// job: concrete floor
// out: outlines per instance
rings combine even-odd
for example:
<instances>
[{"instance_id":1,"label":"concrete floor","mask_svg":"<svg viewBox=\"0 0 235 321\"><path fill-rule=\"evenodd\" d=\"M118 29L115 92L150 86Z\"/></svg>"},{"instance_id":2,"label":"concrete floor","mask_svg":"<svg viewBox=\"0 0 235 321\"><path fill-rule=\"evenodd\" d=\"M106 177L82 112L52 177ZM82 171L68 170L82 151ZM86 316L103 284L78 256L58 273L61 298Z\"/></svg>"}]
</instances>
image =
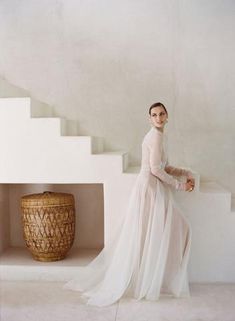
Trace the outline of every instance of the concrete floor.
<instances>
[{"instance_id":1,"label":"concrete floor","mask_svg":"<svg viewBox=\"0 0 235 321\"><path fill-rule=\"evenodd\" d=\"M86 305L86 299L82 299L77 291L62 290L62 282L33 282L11 281L3 281L0 285L0 321L73 321L77 320L82 321L154 321L235 321L235 284L190 284L191 298L184 298L178 299L165 297L158 301L136 301L133 299L122 299L117 303L105 308L100 308Z\"/></svg>"}]
</instances>

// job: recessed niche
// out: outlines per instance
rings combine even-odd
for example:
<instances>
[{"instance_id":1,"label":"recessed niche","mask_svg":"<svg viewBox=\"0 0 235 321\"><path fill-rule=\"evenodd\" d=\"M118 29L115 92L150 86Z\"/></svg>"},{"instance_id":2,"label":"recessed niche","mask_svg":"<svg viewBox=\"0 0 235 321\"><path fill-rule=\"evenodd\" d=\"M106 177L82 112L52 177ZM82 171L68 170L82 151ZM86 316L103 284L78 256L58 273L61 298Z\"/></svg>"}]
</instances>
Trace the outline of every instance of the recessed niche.
<instances>
[{"instance_id":1,"label":"recessed niche","mask_svg":"<svg viewBox=\"0 0 235 321\"><path fill-rule=\"evenodd\" d=\"M103 184L1 184L0 195L0 222L1 226L0 245L0 251L2 251L8 247L25 247L25 243L23 237L23 231L21 219L20 199L24 195L35 193L41 193L45 191L60 192L70 193L74 195L76 212L76 218L75 239L73 244L73 248L88 249L94 249L101 250L104 246L104 207Z\"/></svg>"}]
</instances>

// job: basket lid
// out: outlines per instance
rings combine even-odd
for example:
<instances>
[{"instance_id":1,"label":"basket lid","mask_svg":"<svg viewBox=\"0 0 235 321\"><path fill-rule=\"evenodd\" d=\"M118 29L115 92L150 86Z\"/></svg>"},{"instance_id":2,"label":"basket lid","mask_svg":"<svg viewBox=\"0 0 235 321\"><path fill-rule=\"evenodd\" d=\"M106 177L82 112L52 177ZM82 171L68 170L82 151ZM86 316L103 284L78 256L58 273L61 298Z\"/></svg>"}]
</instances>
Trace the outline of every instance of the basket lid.
<instances>
[{"instance_id":1,"label":"basket lid","mask_svg":"<svg viewBox=\"0 0 235 321\"><path fill-rule=\"evenodd\" d=\"M48 191L44 191L43 193L31 194L21 197L21 206L23 207L34 206L54 206L69 205L74 204L74 198L72 194L66 193L59 193Z\"/></svg>"}]
</instances>

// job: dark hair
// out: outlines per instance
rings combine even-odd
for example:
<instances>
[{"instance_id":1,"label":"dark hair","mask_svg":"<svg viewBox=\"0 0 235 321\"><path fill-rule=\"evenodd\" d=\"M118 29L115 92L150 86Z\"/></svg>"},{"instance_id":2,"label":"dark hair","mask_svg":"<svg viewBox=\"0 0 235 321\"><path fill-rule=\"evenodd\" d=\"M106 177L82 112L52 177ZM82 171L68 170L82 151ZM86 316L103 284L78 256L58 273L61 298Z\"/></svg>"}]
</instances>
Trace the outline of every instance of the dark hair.
<instances>
[{"instance_id":1,"label":"dark hair","mask_svg":"<svg viewBox=\"0 0 235 321\"><path fill-rule=\"evenodd\" d=\"M156 102L158 103L154 103L154 104L150 106L149 111L149 115L151 115L151 112L152 108L157 107L163 107L167 115L168 115L168 113L165 107L161 102Z\"/></svg>"}]
</instances>

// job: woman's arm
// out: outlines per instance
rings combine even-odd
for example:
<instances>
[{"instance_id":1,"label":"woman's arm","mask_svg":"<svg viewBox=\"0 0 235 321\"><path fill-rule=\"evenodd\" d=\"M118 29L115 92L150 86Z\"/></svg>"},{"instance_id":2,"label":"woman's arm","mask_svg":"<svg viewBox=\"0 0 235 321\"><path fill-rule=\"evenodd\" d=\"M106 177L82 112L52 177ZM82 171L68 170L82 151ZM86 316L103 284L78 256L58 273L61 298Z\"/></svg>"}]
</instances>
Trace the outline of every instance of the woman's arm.
<instances>
[{"instance_id":1,"label":"woman's arm","mask_svg":"<svg viewBox=\"0 0 235 321\"><path fill-rule=\"evenodd\" d=\"M178 176L176 177L185 176L188 178L193 178L193 175L191 171L186 170L182 168L177 168L170 165L166 165L168 166L165 166L165 171L169 174L173 176Z\"/></svg>"},{"instance_id":2,"label":"woman's arm","mask_svg":"<svg viewBox=\"0 0 235 321\"><path fill-rule=\"evenodd\" d=\"M151 173L162 181L169 185L173 186L176 190L186 190L186 184L183 182L181 182L172 176L167 173L162 165L162 160L161 162L162 154L162 138L161 134L157 133L158 132L154 133L150 138L148 143L148 147L150 152L150 165Z\"/></svg>"}]
</instances>

